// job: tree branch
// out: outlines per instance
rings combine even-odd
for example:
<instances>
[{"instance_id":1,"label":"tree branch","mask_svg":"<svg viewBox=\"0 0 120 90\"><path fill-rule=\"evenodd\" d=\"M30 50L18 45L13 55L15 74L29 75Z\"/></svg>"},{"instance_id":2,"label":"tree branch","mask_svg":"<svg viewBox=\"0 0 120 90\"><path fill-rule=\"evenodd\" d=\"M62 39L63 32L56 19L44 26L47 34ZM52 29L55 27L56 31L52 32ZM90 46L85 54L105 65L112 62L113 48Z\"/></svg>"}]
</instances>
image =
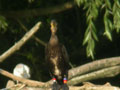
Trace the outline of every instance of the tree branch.
<instances>
[{"instance_id":1,"label":"tree branch","mask_svg":"<svg viewBox=\"0 0 120 90\"><path fill-rule=\"evenodd\" d=\"M111 67L115 66L120 65L120 57L114 57L110 58L107 58L94 61L87 64L82 65L75 68L69 70L69 75L68 73L69 79L68 77L69 81L72 77L73 78L77 76L80 76L81 78L80 74L81 75L91 72L105 68L110 67ZM46 83L51 84L52 84L52 80L51 80Z\"/></svg>"},{"instance_id":2,"label":"tree branch","mask_svg":"<svg viewBox=\"0 0 120 90\"><path fill-rule=\"evenodd\" d=\"M80 83L83 82L96 79L101 78L112 77L117 75L120 74L120 64L119 66L115 66L107 68L100 70L89 73L84 75L78 76L73 78L68 81L68 85L75 85Z\"/></svg>"},{"instance_id":3,"label":"tree branch","mask_svg":"<svg viewBox=\"0 0 120 90\"><path fill-rule=\"evenodd\" d=\"M97 85L87 82L82 86L69 86L69 90L120 90L120 88L118 87L112 86L108 83L107 83L104 85ZM23 84L18 84L20 85L16 87L16 86L11 87L13 88L9 88L7 89L14 90L18 90L18 88L20 88L22 89L19 90L51 90L51 88L46 88L34 87L30 87L26 86L22 88L21 88L22 85Z\"/></svg>"},{"instance_id":4,"label":"tree branch","mask_svg":"<svg viewBox=\"0 0 120 90\"><path fill-rule=\"evenodd\" d=\"M22 78L15 76L12 74L2 69L0 69L0 74L1 74L10 78L14 80L17 80L23 83L24 84L20 84L16 86L16 85L13 84L15 83L11 81L9 83L9 80L7 84L11 85L10 83L12 82L12 85L14 85L14 86L7 86L6 89L9 88L7 89L13 90L17 90L17 88L19 88L25 84L23 88L20 90L32 90L30 89L35 90L52 90L50 89L50 85L48 86L47 87L47 83L40 82L32 80L27 80L29 79ZM119 90L119 88L117 87L111 86L110 84L100 85L95 85L91 83L87 82L85 82L83 86L78 86L80 87L74 86L70 86L70 90ZM118 69L115 67L117 66L113 67L114 68L110 70L115 71L114 69ZM109 73L105 74L107 75L108 74L109 76ZM119 68L120 70L120 65ZM113 76L112 74L111 76ZM68 83L69 85L69 82ZM26 85L28 86L25 86Z\"/></svg>"},{"instance_id":5,"label":"tree branch","mask_svg":"<svg viewBox=\"0 0 120 90\"><path fill-rule=\"evenodd\" d=\"M41 40L37 37L34 35L31 37L33 38L40 44L44 46L46 46L46 43L45 42ZM18 19L17 20L17 21L23 29L23 30L27 32L29 30L24 26L26 25L23 25L21 21Z\"/></svg>"},{"instance_id":6,"label":"tree branch","mask_svg":"<svg viewBox=\"0 0 120 90\"><path fill-rule=\"evenodd\" d=\"M21 40L20 40L16 43L14 44L16 45L14 45L10 48L4 53L1 55L0 56L0 62L4 62L2 61L4 60L11 55L16 51L20 49L23 44L25 44L26 41L29 40L32 35L36 32L37 32L37 31L39 28L41 24L41 22L38 22L34 27L21 38Z\"/></svg>"},{"instance_id":7,"label":"tree branch","mask_svg":"<svg viewBox=\"0 0 120 90\"><path fill-rule=\"evenodd\" d=\"M13 74L6 71L2 69L0 69L0 74L1 74L12 79L23 83L24 84L29 85L27 86L39 87L37 86L41 87L45 84L43 82L33 81L35 80L30 80L23 78L18 77L14 75Z\"/></svg>"},{"instance_id":8,"label":"tree branch","mask_svg":"<svg viewBox=\"0 0 120 90\"><path fill-rule=\"evenodd\" d=\"M116 75L120 74L120 63L119 66L117 62L116 67L114 63L113 65L115 66L113 66L103 69L96 71L86 74L79 76L77 76L73 78L68 81L68 85L75 85L85 81L91 80L95 79L108 77L112 77ZM47 87L51 86L53 82L52 81L52 80L49 81L42 85L32 81L31 80L29 85L29 83L30 82L25 80L27 79L23 80L19 79L19 76L18 78L14 78L14 76L8 74L10 73L6 71L1 69L0 74L1 74L10 78L13 78L11 79L17 80L29 86L30 85L30 86L34 86ZM93 62L91 63L93 63L97 62L95 61ZM114 59L113 61L115 61ZM80 67L79 69L81 69ZM70 71L72 71L71 69ZM41 81L40 83L42 83ZM31 84L32 83L34 84Z\"/></svg>"},{"instance_id":9,"label":"tree branch","mask_svg":"<svg viewBox=\"0 0 120 90\"><path fill-rule=\"evenodd\" d=\"M73 8L74 4L74 2L67 2L62 5L59 5L51 7L40 9L32 9L28 10L14 11L0 11L0 15L2 15L6 17L13 18L17 18L15 17L20 18L24 18L28 17L26 18L30 17L44 15L52 14L59 13L66 10Z\"/></svg>"},{"instance_id":10,"label":"tree branch","mask_svg":"<svg viewBox=\"0 0 120 90\"><path fill-rule=\"evenodd\" d=\"M73 78L73 77L77 76L90 72L104 68L111 67L113 66L120 65L120 57L114 57L110 58L107 58L94 61L87 64L82 65L77 67L70 70L69 71L69 79Z\"/></svg>"}]
</instances>

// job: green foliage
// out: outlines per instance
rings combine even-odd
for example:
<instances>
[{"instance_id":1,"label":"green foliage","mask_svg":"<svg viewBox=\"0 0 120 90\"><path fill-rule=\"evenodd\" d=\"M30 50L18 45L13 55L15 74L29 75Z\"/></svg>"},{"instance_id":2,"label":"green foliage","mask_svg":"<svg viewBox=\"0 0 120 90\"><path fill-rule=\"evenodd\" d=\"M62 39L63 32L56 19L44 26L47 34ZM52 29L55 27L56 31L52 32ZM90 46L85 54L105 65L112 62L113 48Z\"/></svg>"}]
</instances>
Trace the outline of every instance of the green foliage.
<instances>
[{"instance_id":1,"label":"green foliage","mask_svg":"<svg viewBox=\"0 0 120 90\"><path fill-rule=\"evenodd\" d=\"M92 56L92 58L94 58L94 54L93 56L95 44L95 40L98 41L98 38L96 34L96 29L94 25L92 20L90 20L86 31L85 34L84 38L83 45L87 44L87 46L86 51L88 56Z\"/></svg>"},{"instance_id":2,"label":"green foliage","mask_svg":"<svg viewBox=\"0 0 120 90\"><path fill-rule=\"evenodd\" d=\"M5 18L6 17L0 16L0 33L4 33L6 30L8 25Z\"/></svg>"},{"instance_id":3,"label":"green foliage","mask_svg":"<svg viewBox=\"0 0 120 90\"><path fill-rule=\"evenodd\" d=\"M119 31L120 33L120 4L119 0L114 0L113 9L112 8L113 12L113 19L114 27L118 33Z\"/></svg>"},{"instance_id":4,"label":"green foliage","mask_svg":"<svg viewBox=\"0 0 120 90\"><path fill-rule=\"evenodd\" d=\"M105 7L109 8L109 9L113 8L111 6L111 4L110 0L104 0Z\"/></svg>"},{"instance_id":5,"label":"green foliage","mask_svg":"<svg viewBox=\"0 0 120 90\"><path fill-rule=\"evenodd\" d=\"M105 5L104 3L105 7L104 6L105 10L104 19L105 30L104 35L106 35L108 39L112 41L112 35L111 34L113 29L113 25L112 22L109 17L110 17L111 13L112 13L111 10L111 2L110 4L109 0L105 0Z\"/></svg>"},{"instance_id":6,"label":"green foliage","mask_svg":"<svg viewBox=\"0 0 120 90\"><path fill-rule=\"evenodd\" d=\"M76 0L77 5L79 6L87 2L87 0Z\"/></svg>"},{"instance_id":7,"label":"green foliage","mask_svg":"<svg viewBox=\"0 0 120 90\"><path fill-rule=\"evenodd\" d=\"M94 22L95 18L96 19L98 15L98 5L101 5L99 3L101 2L93 4L94 2L94 0L92 0L90 1L85 3L84 9L87 9L86 15L87 19L87 24L88 24L85 34L83 42L83 45L87 44L86 53L87 51L87 56L90 57L90 55L93 59L94 57L94 51L95 45L95 41L98 41L98 38L96 34L96 28Z\"/></svg>"},{"instance_id":8,"label":"green foliage","mask_svg":"<svg viewBox=\"0 0 120 90\"><path fill-rule=\"evenodd\" d=\"M113 0L115 1L107 0L88 0L90 1L82 0L76 0L77 5L80 7L82 4L84 7L83 9L87 10L86 15L87 28L84 36L83 45L87 44L86 50L88 58L89 57L95 58L94 57L95 41L98 41L98 37L96 36L98 36L96 32L97 31L95 25L95 20L96 20L98 16L98 12L104 11L103 21L104 23L105 28L103 29L105 29L103 35L107 36L108 39L112 41L112 31L115 30L118 32L120 32L120 4L119 0Z\"/></svg>"},{"instance_id":9,"label":"green foliage","mask_svg":"<svg viewBox=\"0 0 120 90\"><path fill-rule=\"evenodd\" d=\"M104 21L105 29L104 36L105 34L108 38L108 39L112 41L112 34L111 36L112 31L111 30L113 29L113 25L110 19L109 18L109 10L107 8L104 15Z\"/></svg>"}]
</instances>

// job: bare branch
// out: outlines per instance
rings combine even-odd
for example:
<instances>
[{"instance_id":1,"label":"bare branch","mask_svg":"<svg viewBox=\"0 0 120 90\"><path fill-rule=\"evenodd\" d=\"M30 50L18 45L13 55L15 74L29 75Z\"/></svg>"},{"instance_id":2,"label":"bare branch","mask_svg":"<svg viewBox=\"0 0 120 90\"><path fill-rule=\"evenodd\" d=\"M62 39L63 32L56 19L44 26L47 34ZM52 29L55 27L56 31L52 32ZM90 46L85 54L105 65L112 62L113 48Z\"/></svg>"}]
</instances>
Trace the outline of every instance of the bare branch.
<instances>
[{"instance_id":1,"label":"bare branch","mask_svg":"<svg viewBox=\"0 0 120 90\"><path fill-rule=\"evenodd\" d=\"M16 76L9 72L5 70L1 69L0 70L0 74L1 74L7 77L20 82L28 86L33 87L43 87L47 88L51 86L52 84L52 82L50 83L47 82L45 83L37 81L27 79L18 77L19 76Z\"/></svg>"},{"instance_id":2,"label":"bare branch","mask_svg":"<svg viewBox=\"0 0 120 90\"><path fill-rule=\"evenodd\" d=\"M79 66L75 68L70 69L69 72L69 76L68 74L69 77L69 81L71 78L75 79L73 78L77 76L81 77L82 74L83 76L90 72L96 71L104 68L115 66L120 65L120 57L113 57L111 58L107 58L94 61L84 65ZM52 83L52 80L51 80L46 83L50 84ZM85 81L87 80L82 80Z\"/></svg>"},{"instance_id":3,"label":"bare branch","mask_svg":"<svg viewBox=\"0 0 120 90\"><path fill-rule=\"evenodd\" d=\"M45 42L41 40L37 37L35 35L31 36L40 44L44 46L46 46L46 43ZM26 25L23 25L21 21L18 19L17 20L17 21L23 29L23 30L27 32L29 30L24 26Z\"/></svg>"},{"instance_id":4,"label":"bare branch","mask_svg":"<svg viewBox=\"0 0 120 90\"><path fill-rule=\"evenodd\" d=\"M120 90L120 88L119 87L111 86L110 83L107 83L103 85L96 85L89 82L85 82L83 86L69 86L69 90ZM24 84L20 84L16 86L17 85L15 85L10 88L5 88L7 89L14 90L18 90L20 87L21 89L20 90L51 90L49 86L49 88L39 87L33 87L25 86L25 84L23 88L23 85ZM21 88L21 87L22 87L22 88Z\"/></svg>"},{"instance_id":5,"label":"bare branch","mask_svg":"<svg viewBox=\"0 0 120 90\"><path fill-rule=\"evenodd\" d=\"M13 74L6 71L2 69L0 69L0 74L1 74L14 80L22 82L22 83L27 85L30 86L38 87L37 86L41 87L45 84L43 82L33 81L35 80L30 80L23 78L18 77L14 75Z\"/></svg>"},{"instance_id":6,"label":"bare branch","mask_svg":"<svg viewBox=\"0 0 120 90\"><path fill-rule=\"evenodd\" d=\"M16 45L14 45L10 48L4 53L1 55L0 56L0 62L4 62L2 61L4 60L11 55L16 51L20 49L23 44L25 44L26 41L29 40L32 35L36 32L37 32L37 31L39 28L41 24L41 22L39 22L28 32L16 43L14 44Z\"/></svg>"},{"instance_id":7,"label":"bare branch","mask_svg":"<svg viewBox=\"0 0 120 90\"><path fill-rule=\"evenodd\" d=\"M117 75L120 74L120 64L119 66L115 66L107 68L100 70L89 73L84 75L78 76L73 78L68 81L68 85L75 85L80 83L86 81L92 80L100 78L112 77Z\"/></svg>"},{"instance_id":8,"label":"bare branch","mask_svg":"<svg viewBox=\"0 0 120 90\"><path fill-rule=\"evenodd\" d=\"M98 62L98 61L95 61L91 63L89 63L85 65L86 67L85 66L84 69L85 71L85 68L89 68L89 64L90 65L98 65L97 67L93 66L93 67L98 69L92 69L92 68L88 70L86 70L88 74L80 75L79 74L80 72L78 72L78 74L74 71L77 71L74 69L69 70L73 73L75 73L76 73L74 77L73 75L73 78L68 80L68 85L75 85L85 81L91 80L95 79L108 77L112 77L116 75L120 74L120 62L119 57L114 57L116 58L109 58L101 60L100 61L99 59L99 64L97 64ZM0 72L0 74L1 74L8 77L13 79L16 80L17 80L29 86L29 85L33 86L47 87L51 86L53 82L52 81L52 80L49 81L44 83L43 85L39 84L38 86L38 84L34 82L30 82L31 83L35 83L33 84L29 84L29 82L29 81L19 79L15 78L13 77L15 76L9 77L12 76L8 74L10 73L6 71L8 73L2 73L1 71L4 71L5 72L5 70L1 70ZM105 65L102 66L104 68L100 68L100 66L99 66L100 65L104 63ZM83 68L83 67L79 67L80 70L79 71ZM105 63L106 60L107 61L106 63L108 63L106 64ZM111 65L107 65L107 64L109 64ZM70 72L69 75L70 77ZM83 71L82 73L84 73ZM76 75L76 74L77 74L77 77ZM78 70L78 67L77 68ZM89 73L90 72L92 73Z\"/></svg>"},{"instance_id":9,"label":"bare branch","mask_svg":"<svg viewBox=\"0 0 120 90\"><path fill-rule=\"evenodd\" d=\"M107 58L94 61L84 65L79 66L70 70L69 71L69 79L70 79L76 76L90 72L104 68L108 67L117 66L115 65L120 65L120 57L114 57L112 58Z\"/></svg>"},{"instance_id":10,"label":"bare branch","mask_svg":"<svg viewBox=\"0 0 120 90\"><path fill-rule=\"evenodd\" d=\"M2 15L6 17L13 18L17 18L15 17L20 18L26 18L36 16L45 15L58 13L69 9L73 8L74 4L74 2L67 2L62 5L59 5L51 7L40 9L32 9L28 10L14 11L0 11L0 15Z\"/></svg>"}]
</instances>

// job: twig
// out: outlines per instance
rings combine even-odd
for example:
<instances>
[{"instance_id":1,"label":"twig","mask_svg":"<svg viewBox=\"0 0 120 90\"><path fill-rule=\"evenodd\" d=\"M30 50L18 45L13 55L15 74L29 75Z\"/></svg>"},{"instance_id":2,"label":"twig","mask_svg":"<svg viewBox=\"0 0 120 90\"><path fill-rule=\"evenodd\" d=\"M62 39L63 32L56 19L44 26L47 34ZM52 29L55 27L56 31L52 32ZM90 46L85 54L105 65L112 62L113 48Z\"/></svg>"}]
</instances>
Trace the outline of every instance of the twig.
<instances>
[{"instance_id":1,"label":"twig","mask_svg":"<svg viewBox=\"0 0 120 90\"><path fill-rule=\"evenodd\" d=\"M21 90L27 85L23 84L22 86L17 89L17 90Z\"/></svg>"},{"instance_id":2,"label":"twig","mask_svg":"<svg viewBox=\"0 0 120 90\"><path fill-rule=\"evenodd\" d=\"M16 51L20 49L23 44L25 44L26 41L29 40L32 35L36 32L37 32L37 31L39 28L41 24L41 22L39 22L28 32L16 43L14 44L16 45L14 45L10 48L4 53L0 56L0 62L4 62L2 61L4 60L11 55Z\"/></svg>"},{"instance_id":3,"label":"twig","mask_svg":"<svg viewBox=\"0 0 120 90\"><path fill-rule=\"evenodd\" d=\"M45 42L41 40L37 37L35 35L31 36L40 44L44 46L46 46L46 43ZM24 26L26 25L23 25L21 21L18 19L16 19L17 21L23 29L23 30L27 32L29 30Z\"/></svg>"}]
</instances>

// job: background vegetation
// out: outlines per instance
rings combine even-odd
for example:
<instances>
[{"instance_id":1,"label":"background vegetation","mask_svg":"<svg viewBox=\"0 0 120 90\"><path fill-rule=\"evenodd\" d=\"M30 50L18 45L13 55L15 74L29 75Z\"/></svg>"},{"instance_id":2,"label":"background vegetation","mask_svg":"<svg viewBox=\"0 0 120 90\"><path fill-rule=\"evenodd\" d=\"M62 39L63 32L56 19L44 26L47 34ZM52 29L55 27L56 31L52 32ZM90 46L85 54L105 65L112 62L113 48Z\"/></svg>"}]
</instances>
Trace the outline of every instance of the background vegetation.
<instances>
[{"instance_id":1,"label":"background vegetation","mask_svg":"<svg viewBox=\"0 0 120 90\"><path fill-rule=\"evenodd\" d=\"M120 37L119 33L120 29L120 1L118 0L76 0L72 1L64 0L46 0L48 1L42 0L0 0L0 50L0 54L4 53L4 52L18 41L25 33L25 32L18 21L18 20L29 30L36 22L41 21L42 21L42 26L39 31L35 34L39 39L45 42L48 42L50 35L50 27L49 23L51 19L56 19L58 23L58 33L57 33L61 43L63 43L66 47L68 51L73 68L74 67L84 64L93 60L96 60L102 58L110 57L119 56L120 50L120 41L119 43ZM31 71L32 76L31 79L32 79L40 81L46 81L50 79L49 73L48 73L45 62L44 57L44 46L33 39L31 39L18 51L4 61L4 62L0 63L0 68L2 68L8 71L12 72L12 71L16 64L20 63L24 63L31 67ZM7 78L0 75L0 87L4 87L8 79ZM107 81L112 80L114 85L120 83L117 79L120 79L119 75L118 77L114 78L107 79ZM68 5L71 5L71 8L67 8L62 6L66 3L68 3ZM32 13L28 13L33 10L34 12ZM55 13L53 10L54 8L56 11ZM47 10L48 7L51 10ZM58 8L60 9L61 8L61 12ZM38 10L41 9L43 10Z\"/></svg>"}]
</instances>

